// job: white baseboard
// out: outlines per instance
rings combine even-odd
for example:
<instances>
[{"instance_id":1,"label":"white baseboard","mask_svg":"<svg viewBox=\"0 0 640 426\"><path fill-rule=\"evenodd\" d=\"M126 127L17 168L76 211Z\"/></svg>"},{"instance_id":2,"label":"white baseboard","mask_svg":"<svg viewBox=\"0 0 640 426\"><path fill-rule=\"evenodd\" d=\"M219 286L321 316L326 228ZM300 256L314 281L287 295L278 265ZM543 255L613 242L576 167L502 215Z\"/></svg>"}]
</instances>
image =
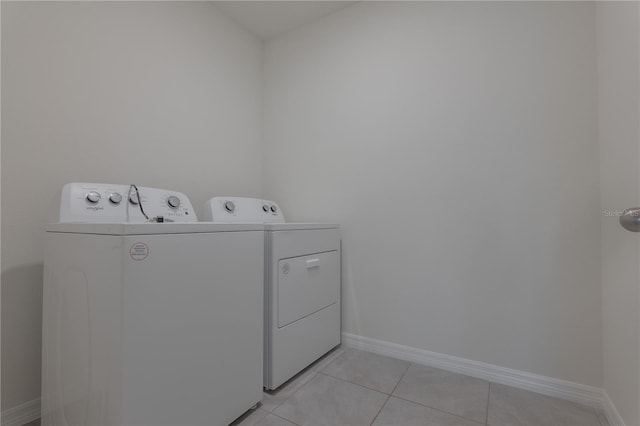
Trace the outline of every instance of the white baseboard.
<instances>
[{"instance_id":1,"label":"white baseboard","mask_svg":"<svg viewBox=\"0 0 640 426\"><path fill-rule=\"evenodd\" d=\"M483 379L489 381L572 401L604 410L612 426L625 426L617 411L604 391L599 388L549 377L452 356L347 333L342 333L342 341L345 346L364 350L419 364L430 366Z\"/></svg>"},{"instance_id":2,"label":"white baseboard","mask_svg":"<svg viewBox=\"0 0 640 426\"><path fill-rule=\"evenodd\" d=\"M40 412L41 402L40 398L38 398L2 411L1 416L1 426L21 426L34 420L40 418Z\"/></svg>"},{"instance_id":3,"label":"white baseboard","mask_svg":"<svg viewBox=\"0 0 640 426\"><path fill-rule=\"evenodd\" d=\"M610 426L625 426L625 423L617 409L606 392L607 391L603 391L603 404L602 409L608 421Z\"/></svg>"}]
</instances>

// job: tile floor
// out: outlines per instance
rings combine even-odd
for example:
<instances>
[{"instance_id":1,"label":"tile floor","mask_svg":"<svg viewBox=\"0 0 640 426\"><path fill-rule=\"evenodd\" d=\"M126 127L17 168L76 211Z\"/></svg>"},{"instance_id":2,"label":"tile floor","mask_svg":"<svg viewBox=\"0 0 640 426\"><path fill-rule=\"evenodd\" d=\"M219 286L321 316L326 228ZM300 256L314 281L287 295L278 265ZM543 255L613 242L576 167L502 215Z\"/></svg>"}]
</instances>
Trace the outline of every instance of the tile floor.
<instances>
[{"instance_id":1,"label":"tile floor","mask_svg":"<svg viewBox=\"0 0 640 426\"><path fill-rule=\"evenodd\" d=\"M318 426L322 425L343 426L348 425L441 426L476 426L480 425L507 426L609 426L604 415L594 408L470 377L358 350L340 348L330 353L274 392L265 392L261 406L236 421L232 426Z\"/></svg>"},{"instance_id":2,"label":"tile floor","mask_svg":"<svg viewBox=\"0 0 640 426\"><path fill-rule=\"evenodd\" d=\"M344 426L348 425L441 426L609 426L605 416L598 410L571 402L469 377L358 350L337 348L273 392L265 392L261 405L234 422L232 426ZM38 426L38 420L27 426Z\"/></svg>"}]
</instances>

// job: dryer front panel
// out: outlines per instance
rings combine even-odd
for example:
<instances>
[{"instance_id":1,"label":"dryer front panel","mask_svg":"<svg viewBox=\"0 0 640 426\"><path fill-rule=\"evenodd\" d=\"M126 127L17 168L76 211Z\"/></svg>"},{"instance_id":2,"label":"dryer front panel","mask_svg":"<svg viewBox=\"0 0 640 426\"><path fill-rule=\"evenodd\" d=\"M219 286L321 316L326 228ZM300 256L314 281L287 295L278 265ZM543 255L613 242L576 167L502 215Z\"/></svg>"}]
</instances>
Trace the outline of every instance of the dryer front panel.
<instances>
[{"instance_id":1,"label":"dryer front panel","mask_svg":"<svg viewBox=\"0 0 640 426\"><path fill-rule=\"evenodd\" d=\"M319 253L279 260L278 265L278 327L282 328L300 319L312 314L337 302L339 298L339 260L337 251Z\"/></svg>"},{"instance_id":2,"label":"dryer front panel","mask_svg":"<svg viewBox=\"0 0 640 426\"><path fill-rule=\"evenodd\" d=\"M339 229L314 229L286 229L270 230L266 231L267 257L265 313L265 374L264 387L273 391L340 343L341 338L340 281L341 246Z\"/></svg>"}]
</instances>

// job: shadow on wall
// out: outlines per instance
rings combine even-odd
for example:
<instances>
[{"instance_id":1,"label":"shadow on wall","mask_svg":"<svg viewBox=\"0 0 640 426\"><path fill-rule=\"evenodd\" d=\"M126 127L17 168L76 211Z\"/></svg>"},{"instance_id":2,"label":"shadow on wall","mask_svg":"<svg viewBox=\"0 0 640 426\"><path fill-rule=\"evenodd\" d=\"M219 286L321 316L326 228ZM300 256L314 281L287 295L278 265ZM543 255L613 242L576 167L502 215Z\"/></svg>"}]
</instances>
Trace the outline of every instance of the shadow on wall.
<instances>
[{"instance_id":1,"label":"shadow on wall","mask_svg":"<svg viewBox=\"0 0 640 426\"><path fill-rule=\"evenodd\" d=\"M10 269L2 272L1 279L2 304L1 309L1 348L2 390L1 405L3 410L8 409L40 397L41 346L42 324L43 264L39 263Z\"/></svg>"}]
</instances>

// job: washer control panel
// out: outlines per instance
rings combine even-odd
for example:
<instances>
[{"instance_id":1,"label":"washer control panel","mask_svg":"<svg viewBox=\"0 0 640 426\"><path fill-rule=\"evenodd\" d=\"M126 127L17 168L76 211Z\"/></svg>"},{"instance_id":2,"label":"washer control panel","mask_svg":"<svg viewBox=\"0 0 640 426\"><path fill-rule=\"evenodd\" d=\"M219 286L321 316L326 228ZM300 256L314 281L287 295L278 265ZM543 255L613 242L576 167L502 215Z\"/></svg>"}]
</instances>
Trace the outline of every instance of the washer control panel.
<instances>
[{"instance_id":1,"label":"washer control panel","mask_svg":"<svg viewBox=\"0 0 640 426\"><path fill-rule=\"evenodd\" d=\"M60 222L117 223L174 222L197 222L197 218L190 201L186 195L175 191L138 186L129 185L94 183L68 183L63 187L60 208ZM144 216L143 211L148 217Z\"/></svg>"},{"instance_id":2,"label":"washer control panel","mask_svg":"<svg viewBox=\"0 0 640 426\"><path fill-rule=\"evenodd\" d=\"M272 201L253 198L237 197L213 197L205 204L205 221L228 223L285 223L285 218L276 202Z\"/></svg>"}]
</instances>

